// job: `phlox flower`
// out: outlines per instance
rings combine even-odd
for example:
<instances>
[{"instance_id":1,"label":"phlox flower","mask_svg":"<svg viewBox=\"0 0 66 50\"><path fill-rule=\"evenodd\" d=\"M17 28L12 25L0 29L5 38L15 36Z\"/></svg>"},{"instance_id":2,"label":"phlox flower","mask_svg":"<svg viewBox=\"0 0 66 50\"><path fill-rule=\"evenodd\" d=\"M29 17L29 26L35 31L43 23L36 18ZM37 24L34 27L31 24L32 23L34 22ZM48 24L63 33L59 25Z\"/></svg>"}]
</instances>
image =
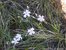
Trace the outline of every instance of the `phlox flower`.
<instances>
[{"instance_id":1,"label":"phlox flower","mask_svg":"<svg viewBox=\"0 0 66 50\"><path fill-rule=\"evenodd\" d=\"M36 34L35 33L33 26L32 28L28 29L28 31L27 31L29 34L30 35Z\"/></svg>"},{"instance_id":2,"label":"phlox flower","mask_svg":"<svg viewBox=\"0 0 66 50\"><path fill-rule=\"evenodd\" d=\"M30 13L32 13L30 11L26 9L23 13L25 15L22 17L27 18L25 17L30 17Z\"/></svg>"},{"instance_id":3,"label":"phlox flower","mask_svg":"<svg viewBox=\"0 0 66 50\"><path fill-rule=\"evenodd\" d=\"M45 21L43 14L42 16L40 15L39 14L37 20L41 22Z\"/></svg>"},{"instance_id":4,"label":"phlox flower","mask_svg":"<svg viewBox=\"0 0 66 50\"><path fill-rule=\"evenodd\" d=\"M20 43L18 42L22 39L21 34L16 34L16 35L11 42L11 43L15 44Z\"/></svg>"},{"instance_id":5,"label":"phlox flower","mask_svg":"<svg viewBox=\"0 0 66 50\"><path fill-rule=\"evenodd\" d=\"M11 41L11 43L15 45L19 43L17 40L13 41L15 40Z\"/></svg>"}]
</instances>

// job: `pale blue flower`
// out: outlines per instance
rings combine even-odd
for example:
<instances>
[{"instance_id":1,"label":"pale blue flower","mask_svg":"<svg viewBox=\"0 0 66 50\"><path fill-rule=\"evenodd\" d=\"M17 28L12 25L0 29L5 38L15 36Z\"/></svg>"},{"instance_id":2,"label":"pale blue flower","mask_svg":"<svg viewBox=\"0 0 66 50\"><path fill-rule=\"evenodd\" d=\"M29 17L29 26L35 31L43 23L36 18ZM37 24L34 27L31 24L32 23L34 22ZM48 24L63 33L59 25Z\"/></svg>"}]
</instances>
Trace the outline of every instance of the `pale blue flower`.
<instances>
[{"instance_id":1,"label":"pale blue flower","mask_svg":"<svg viewBox=\"0 0 66 50\"><path fill-rule=\"evenodd\" d=\"M37 20L41 22L45 21L43 14L42 17L40 14L37 19Z\"/></svg>"},{"instance_id":2,"label":"pale blue flower","mask_svg":"<svg viewBox=\"0 0 66 50\"><path fill-rule=\"evenodd\" d=\"M33 26L32 28L28 29L28 31L27 31L29 34L30 35L36 34L35 33Z\"/></svg>"},{"instance_id":3,"label":"pale blue flower","mask_svg":"<svg viewBox=\"0 0 66 50\"><path fill-rule=\"evenodd\" d=\"M25 17L30 17L30 13L32 13L30 11L26 9L23 13L25 15L22 17L27 18Z\"/></svg>"}]
</instances>

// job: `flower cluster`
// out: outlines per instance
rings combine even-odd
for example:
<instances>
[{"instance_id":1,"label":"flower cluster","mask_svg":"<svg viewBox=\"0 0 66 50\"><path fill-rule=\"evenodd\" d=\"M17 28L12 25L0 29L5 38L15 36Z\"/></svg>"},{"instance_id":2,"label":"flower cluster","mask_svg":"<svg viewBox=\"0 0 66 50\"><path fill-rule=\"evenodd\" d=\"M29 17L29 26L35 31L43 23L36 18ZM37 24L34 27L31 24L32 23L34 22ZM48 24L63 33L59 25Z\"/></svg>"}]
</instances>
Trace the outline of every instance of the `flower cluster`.
<instances>
[{"instance_id":1,"label":"flower cluster","mask_svg":"<svg viewBox=\"0 0 66 50\"><path fill-rule=\"evenodd\" d=\"M43 15L39 15L35 13L35 15L39 18L35 18L34 16L31 16L40 22L44 22L45 20ZM23 13L24 17L23 15L24 18L30 17L30 13L31 13L29 10L29 6L27 6L27 8ZM35 34L35 33L34 29L35 30L32 26L32 28L28 29L28 31L27 31L29 35L31 35Z\"/></svg>"},{"instance_id":2,"label":"flower cluster","mask_svg":"<svg viewBox=\"0 0 66 50\"><path fill-rule=\"evenodd\" d=\"M14 38L12 42L12 43L16 44L19 43L20 39L22 39L21 35L19 34L17 34ZM27 8L23 13L23 17L25 18L30 17L30 13L31 13L29 10L29 6L27 6ZM39 15L35 13L35 14L37 17L38 18L32 17L34 18L40 22L44 22L45 20L43 15ZM27 30L27 31L29 35L31 35L35 34L35 30L34 32L35 29L33 27ZM18 15L18 17L19 17L19 16Z\"/></svg>"},{"instance_id":3,"label":"flower cluster","mask_svg":"<svg viewBox=\"0 0 66 50\"><path fill-rule=\"evenodd\" d=\"M28 10L29 8L29 6L27 6L27 9L23 12L24 16L23 15L24 18L29 17L30 17L30 13L32 13ZM42 15L34 14L38 17L37 20L41 22L45 21L44 16ZM34 17L33 16L33 18L34 18Z\"/></svg>"},{"instance_id":4,"label":"flower cluster","mask_svg":"<svg viewBox=\"0 0 66 50\"><path fill-rule=\"evenodd\" d=\"M18 43L20 43L18 42L22 39L21 34L16 34L16 35L11 42L12 44L16 45Z\"/></svg>"}]
</instances>

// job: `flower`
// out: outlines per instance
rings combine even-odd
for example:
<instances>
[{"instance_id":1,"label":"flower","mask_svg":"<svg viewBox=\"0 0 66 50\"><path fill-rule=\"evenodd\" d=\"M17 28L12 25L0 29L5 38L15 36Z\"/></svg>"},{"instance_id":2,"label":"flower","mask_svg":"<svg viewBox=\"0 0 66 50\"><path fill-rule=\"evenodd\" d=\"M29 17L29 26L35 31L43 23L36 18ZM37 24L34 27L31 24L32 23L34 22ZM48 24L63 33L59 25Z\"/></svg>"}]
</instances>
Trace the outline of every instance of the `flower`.
<instances>
[{"instance_id":1,"label":"flower","mask_svg":"<svg viewBox=\"0 0 66 50\"><path fill-rule=\"evenodd\" d=\"M32 13L30 11L26 9L23 13L24 14L24 18L29 17L30 17L30 13Z\"/></svg>"},{"instance_id":2,"label":"flower","mask_svg":"<svg viewBox=\"0 0 66 50\"><path fill-rule=\"evenodd\" d=\"M13 39L19 41L22 39L21 34L16 34L15 38Z\"/></svg>"},{"instance_id":3,"label":"flower","mask_svg":"<svg viewBox=\"0 0 66 50\"><path fill-rule=\"evenodd\" d=\"M41 22L45 21L43 14L42 17L40 14L37 19L37 20Z\"/></svg>"},{"instance_id":4,"label":"flower","mask_svg":"<svg viewBox=\"0 0 66 50\"><path fill-rule=\"evenodd\" d=\"M33 26L32 28L28 29L28 31L27 31L29 34L30 35L36 34L35 33Z\"/></svg>"},{"instance_id":5,"label":"flower","mask_svg":"<svg viewBox=\"0 0 66 50\"><path fill-rule=\"evenodd\" d=\"M16 34L16 35L11 42L11 43L15 44L20 43L18 42L22 39L21 34Z\"/></svg>"},{"instance_id":6,"label":"flower","mask_svg":"<svg viewBox=\"0 0 66 50\"><path fill-rule=\"evenodd\" d=\"M19 42L15 40L14 42L14 40L10 42L13 43L15 46L18 42L19 44Z\"/></svg>"}]
</instances>

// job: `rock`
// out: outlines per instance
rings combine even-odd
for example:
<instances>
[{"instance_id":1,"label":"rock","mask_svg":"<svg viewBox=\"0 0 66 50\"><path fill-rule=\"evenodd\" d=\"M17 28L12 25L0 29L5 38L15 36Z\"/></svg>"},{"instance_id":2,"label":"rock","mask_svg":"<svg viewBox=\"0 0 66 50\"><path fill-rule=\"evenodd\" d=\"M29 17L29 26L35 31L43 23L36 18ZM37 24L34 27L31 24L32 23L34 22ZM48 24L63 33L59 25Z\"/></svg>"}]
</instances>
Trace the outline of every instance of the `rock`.
<instances>
[{"instance_id":1,"label":"rock","mask_svg":"<svg viewBox=\"0 0 66 50\"><path fill-rule=\"evenodd\" d=\"M61 0L62 9L65 20L66 18L66 0Z\"/></svg>"}]
</instances>

